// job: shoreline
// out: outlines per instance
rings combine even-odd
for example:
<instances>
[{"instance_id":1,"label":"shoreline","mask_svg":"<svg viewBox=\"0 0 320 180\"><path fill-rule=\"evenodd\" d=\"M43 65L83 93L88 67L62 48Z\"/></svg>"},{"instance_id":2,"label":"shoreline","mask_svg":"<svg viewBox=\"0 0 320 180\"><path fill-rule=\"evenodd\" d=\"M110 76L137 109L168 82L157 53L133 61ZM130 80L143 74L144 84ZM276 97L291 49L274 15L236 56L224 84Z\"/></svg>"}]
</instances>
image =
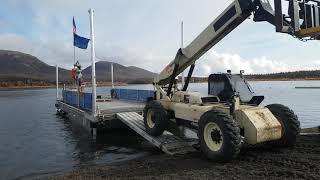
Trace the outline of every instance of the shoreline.
<instances>
[{"instance_id":1,"label":"shoreline","mask_svg":"<svg viewBox=\"0 0 320 180\"><path fill-rule=\"evenodd\" d=\"M54 85L46 85L44 86L18 86L4 87L0 87L0 90L8 90L25 89L48 89L57 87ZM256 81L261 81L265 82L270 81L270 82L279 81L320 81L320 78L316 78L312 79L247 79L247 81L258 82ZM96 86L98 87L110 87L111 85L111 84L107 82L108 83L101 83ZM117 86L122 86L135 85L139 85L137 84L136 84L118 83L114 85ZM189 82L192 83L207 83L207 81L203 81L201 82ZM90 86L85 86L88 87L92 87ZM63 85L59 85L60 87ZM146 85L148 85L147 83Z\"/></svg>"},{"instance_id":2,"label":"shoreline","mask_svg":"<svg viewBox=\"0 0 320 180\"><path fill-rule=\"evenodd\" d=\"M0 91L3 90L20 90L27 89L25 90L29 89L27 90L32 89L48 89L55 88L55 86L51 85L53 86L22 86L6 87L0 87Z\"/></svg>"},{"instance_id":3,"label":"shoreline","mask_svg":"<svg viewBox=\"0 0 320 180\"><path fill-rule=\"evenodd\" d=\"M304 78L290 79L286 78L272 79L254 79L246 78L248 82L249 81L320 81L320 78Z\"/></svg>"},{"instance_id":4,"label":"shoreline","mask_svg":"<svg viewBox=\"0 0 320 180\"><path fill-rule=\"evenodd\" d=\"M3 90L11 90L28 89L49 89L56 88L56 85L49 85L47 86L20 86L4 87L0 87L0 91ZM107 84L98 84L97 87L111 87L111 85ZM124 83L122 84L115 84L115 86L125 86L129 85ZM62 88L62 85L59 85L59 88ZM92 86L86 86L87 88L90 87L89 88Z\"/></svg>"},{"instance_id":5,"label":"shoreline","mask_svg":"<svg viewBox=\"0 0 320 180\"><path fill-rule=\"evenodd\" d=\"M320 140L319 135L298 136L296 147L292 148L278 149L273 147L259 146L245 146L237 158L229 163L214 163L202 158L200 152L196 152L188 155L172 156L156 153L156 154L135 159L111 164L103 164L92 166L86 166L67 172L63 172L59 174L53 174L39 175L34 179L53 179L58 180L81 179L171 179L257 179L261 178L282 179L320 179L320 158L319 154L320 150Z\"/></svg>"}]
</instances>

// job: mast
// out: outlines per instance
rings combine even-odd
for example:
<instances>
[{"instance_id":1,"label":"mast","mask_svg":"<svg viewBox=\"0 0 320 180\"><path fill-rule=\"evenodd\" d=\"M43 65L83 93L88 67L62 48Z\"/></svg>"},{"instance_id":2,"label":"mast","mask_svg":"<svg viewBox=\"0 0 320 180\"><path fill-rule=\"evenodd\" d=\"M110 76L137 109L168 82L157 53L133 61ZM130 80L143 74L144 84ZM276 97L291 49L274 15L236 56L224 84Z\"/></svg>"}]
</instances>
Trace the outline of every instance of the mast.
<instances>
[{"instance_id":1,"label":"mast","mask_svg":"<svg viewBox=\"0 0 320 180\"><path fill-rule=\"evenodd\" d=\"M113 64L112 62L111 65L111 76L112 90L114 87L114 73L113 70L114 72Z\"/></svg>"},{"instance_id":2,"label":"mast","mask_svg":"<svg viewBox=\"0 0 320 180\"><path fill-rule=\"evenodd\" d=\"M58 92L59 85L59 81L58 76L59 78L58 73L59 73L58 70L58 64L56 64L56 100L60 99L59 98L59 90Z\"/></svg>"},{"instance_id":3,"label":"mast","mask_svg":"<svg viewBox=\"0 0 320 180\"><path fill-rule=\"evenodd\" d=\"M93 116L96 116L96 82L95 62L95 44L94 27L94 11L93 9L89 9L90 19L90 24L91 42L91 52L92 74L92 112Z\"/></svg>"}]
</instances>

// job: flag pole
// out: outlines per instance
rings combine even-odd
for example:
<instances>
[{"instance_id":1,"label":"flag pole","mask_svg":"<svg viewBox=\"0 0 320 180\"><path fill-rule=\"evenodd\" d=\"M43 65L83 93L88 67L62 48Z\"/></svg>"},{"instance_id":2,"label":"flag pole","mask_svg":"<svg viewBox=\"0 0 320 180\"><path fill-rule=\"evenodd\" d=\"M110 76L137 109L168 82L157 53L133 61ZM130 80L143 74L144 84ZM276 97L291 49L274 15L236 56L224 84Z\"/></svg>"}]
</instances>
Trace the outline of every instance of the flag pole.
<instances>
[{"instance_id":1,"label":"flag pole","mask_svg":"<svg viewBox=\"0 0 320 180\"><path fill-rule=\"evenodd\" d=\"M95 63L95 45L94 28L94 11L93 9L89 9L90 19L90 24L91 42L91 52L92 74L92 112L93 116L96 116L96 80Z\"/></svg>"},{"instance_id":2,"label":"flag pole","mask_svg":"<svg viewBox=\"0 0 320 180\"><path fill-rule=\"evenodd\" d=\"M113 61L111 64L111 78L112 90L114 87L114 71L113 73L114 70L113 65Z\"/></svg>"},{"instance_id":3,"label":"flag pole","mask_svg":"<svg viewBox=\"0 0 320 180\"><path fill-rule=\"evenodd\" d=\"M75 58L76 54L76 49L74 45L74 54L73 52L74 57L73 60L74 58L74 63L72 64L76 64L75 63L76 56Z\"/></svg>"},{"instance_id":4,"label":"flag pole","mask_svg":"<svg viewBox=\"0 0 320 180\"><path fill-rule=\"evenodd\" d=\"M74 51L73 53L74 59L73 57L74 63L73 64L73 68L75 68L75 61L76 57L75 59L76 53L76 49L75 45L73 45L74 49L73 47ZM77 86L76 79L74 82L75 88ZM74 38L74 35L73 36Z\"/></svg>"},{"instance_id":5,"label":"flag pole","mask_svg":"<svg viewBox=\"0 0 320 180\"><path fill-rule=\"evenodd\" d=\"M73 53L74 59L73 57L74 61L73 66L75 63L75 58L76 54L75 50L76 52L74 41L75 43L75 39L76 27L74 17L73 15L73 44L74 50L73 48Z\"/></svg>"},{"instance_id":6,"label":"flag pole","mask_svg":"<svg viewBox=\"0 0 320 180\"><path fill-rule=\"evenodd\" d=\"M58 64L56 64L56 99L58 102L59 98L59 72L58 67L59 69Z\"/></svg>"}]
</instances>

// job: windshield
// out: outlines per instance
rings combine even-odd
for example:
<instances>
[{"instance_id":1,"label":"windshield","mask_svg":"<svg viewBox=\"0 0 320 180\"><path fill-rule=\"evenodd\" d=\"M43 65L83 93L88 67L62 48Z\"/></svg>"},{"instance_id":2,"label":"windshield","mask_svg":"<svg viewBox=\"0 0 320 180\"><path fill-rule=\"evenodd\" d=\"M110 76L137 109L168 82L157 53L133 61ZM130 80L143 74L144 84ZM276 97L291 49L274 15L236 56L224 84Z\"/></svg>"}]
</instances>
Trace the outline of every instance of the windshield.
<instances>
[{"instance_id":1,"label":"windshield","mask_svg":"<svg viewBox=\"0 0 320 180\"><path fill-rule=\"evenodd\" d=\"M235 91L239 93L240 99L243 102L248 102L252 99L253 95L253 92L249 85L241 76L237 75L232 75L234 76L230 76L230 81Z\"/></svg>"}]
</instances>

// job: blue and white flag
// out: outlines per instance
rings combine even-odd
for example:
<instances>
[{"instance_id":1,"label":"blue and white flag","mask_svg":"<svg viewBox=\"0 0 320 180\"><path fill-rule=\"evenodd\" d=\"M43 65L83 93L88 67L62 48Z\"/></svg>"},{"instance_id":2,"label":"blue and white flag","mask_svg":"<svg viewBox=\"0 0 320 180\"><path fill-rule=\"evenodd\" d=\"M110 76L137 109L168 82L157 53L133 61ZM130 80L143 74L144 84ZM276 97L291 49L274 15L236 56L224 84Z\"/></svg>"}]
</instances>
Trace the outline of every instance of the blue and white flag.
<instances>
[{"instance_id":1,"label":"blue and white flag","mask_svg":"<svg viewBox=\"0 0 320 180\"><path fill-rule=\"evenodd\" d=\"M73 19L73 30L74 42L74 46L79 48L82 49L87 49L89 41L91 40L84 37L82 37L76 34L76 30L77 30L74 18Z\"/></svg>"},{"instance_id":2,"label":"blue and white flag","mask_svg":"<svg viewBox=\"0 0 320 180\"><path fill-rule=\"evenodd\" d=\"M91 40L80 36L75 33L74 34L74 46L75 46L81 49L87 49L89 41Z\"/></svg>"}]
</instances>

